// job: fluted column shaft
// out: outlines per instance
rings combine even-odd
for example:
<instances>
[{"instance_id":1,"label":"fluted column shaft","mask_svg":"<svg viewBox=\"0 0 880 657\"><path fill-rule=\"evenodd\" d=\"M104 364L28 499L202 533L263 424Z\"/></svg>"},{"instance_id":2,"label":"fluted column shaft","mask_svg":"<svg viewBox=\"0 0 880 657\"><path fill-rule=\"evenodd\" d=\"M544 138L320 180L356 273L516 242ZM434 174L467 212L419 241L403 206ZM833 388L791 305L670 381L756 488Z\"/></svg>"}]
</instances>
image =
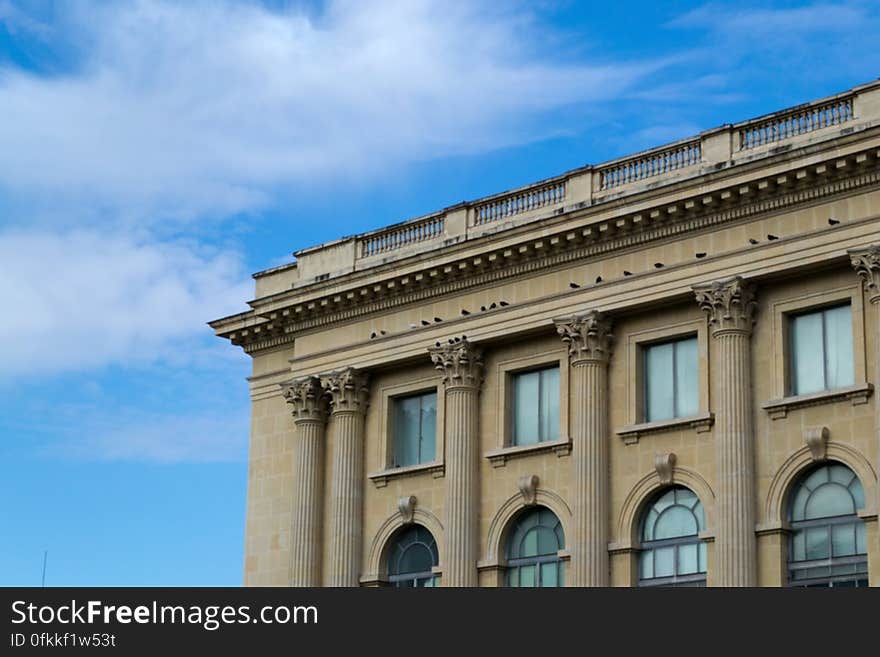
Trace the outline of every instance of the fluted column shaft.
<instances>
[{"instance_id":1,"label":"fluted column shaft","mask_svg":"<svg viewBox=\"0 0 880 657\"><path fill-rule=\"evenodd\" d=\"M757 586L757 562L755 529L756 497L755 489L753 412L750 344L755 311L754 288L739 277L695 287L698 302L707 313L716 348L717 366L713 368L717 376L717 408L714 432L716 447L717 481L715 555L715 581L718 586Z\"/></svg>"},{"instance_id":2,"label":"fluted column shaft","mask_svg":"<svg viewBox=\"0 0 880 657\"><path fill-rule=\"evenodd\" d=\"M566 578L568 586L585 587L609 586L608 535L609 494L608 419L608 362L610 357L612 337L608 320L598 312L593 311L584 315L555 321L558 331L569 347L572 383L572 426L574 481L573 506L575 529L574 543L570 546L571 560Z\"/></svg>"},{"instance_id":3,"label":"fluted column shaft","mask_svg":"<svg viewBox=\"0 0 880 657\"><path fill-rule=\"evenodd\" d=\"M880 245L872 245L867 247L850 250L851 263L857 274L863 279L865 292L874 309L875 319L873 360L873 381L875 388L880 387ZM875 397L875 427L876 437L875 441L877 460L874 468L880 470L880 402ZM877 508L880 509L880 488L878 488Z\"/></svg>"},{"instance_id":4,"label":"fluted column shaft","mask_svg":"<svg viewBox=\"0 0 880 657\"><path fill-rule=\"evenodd\" d=\"M477 563L479 554L480 468L479 418L479 391L483 378L483 365L480 350L465 340L432 348L430 352L436 368L444 373L445 415L445 439L446 519L442 585L452 587L474 587L478 585Z\"/></svg>"},{"instance_id":5,"label":"fluted column shaft","mask_svg":"<svg viewBox=\"0 0 880 657\"><path fill-rule=\"evenodd\" d=\"M327 376L324 380L324 385L330 396L332 409L330 426L333 443L332 475L329 505L329 562L326 569L325 585L332 587L358 587L363 548L364 431L364 418L368 396L366 376L351 368Z\"/></svg>"},{"instance_id":6,"label":"fluted column shaft","mask_svg":"<svg viewBox=\"0 0 880 657\"><path fill-rule=\"evenodd\" d=\"M318 380L312 377L304 379L285 385L284 395L293 406L294 424L295 430L293 451L294 467L294 488L292 506L290 547L291 553L289 582L291 586L300 587L320 586L321 578L324 449L326 414L326 405L323 391Z\"/></svg>"}]
</instances>

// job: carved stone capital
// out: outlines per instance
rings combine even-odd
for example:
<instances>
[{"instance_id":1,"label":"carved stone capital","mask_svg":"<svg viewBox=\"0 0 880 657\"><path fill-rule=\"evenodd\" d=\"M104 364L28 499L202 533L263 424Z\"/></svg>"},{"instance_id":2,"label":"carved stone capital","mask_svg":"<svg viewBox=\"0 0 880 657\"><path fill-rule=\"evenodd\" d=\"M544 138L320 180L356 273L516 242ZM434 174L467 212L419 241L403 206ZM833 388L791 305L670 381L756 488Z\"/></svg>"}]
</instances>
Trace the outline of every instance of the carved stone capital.
<instances>
[{"instance_id":1,"label":"carved stone capital","mask_svg":"<svg viewBox=\"0 0 880 657\"><path fill-rule=\"evenodd\" d=\"M351 367L330 373L322 377L322 383L330 398L332 413L347 412L365 413L369 400L368 375Z\"/></svg>"},{"instance_id":2,"label":"carved stone capital","mask_svg":"<svg viewBox=\"0 0 880 657\"><path fill-rule=\"evenodd\" d=\"M829 431L827 427L823 426L817 427L809 427L805 429L804 436L805 441L811 453L813 461L822 461L826 460L827 450L827 445L829 438Z\"/></svg>"},{"instance_id":3,"label":"carved stone capital","mask_svg":"<svg viewBox=\"0 0 880 657\"><path fill-rule=\"evenodd\" d=\"M445 344L439 342L428 350L436 369L443 373L443 382L447 389L461 387L478 389L482 384L484 377L484 365L482 357L482 350L462 337L452 340Z\"/></svg>"},{"instance_id":4,"label":"carved stone capital","mask_svg":"<svg viewBox=\"0 0 880 657\"><path fill-rule=\"evenodd\" d=\"M709 324L715 335L727 332L737 332L750 334L755 321L756 304L754 285L746 281L741 276L731 278L693 287L698 305L708 314Z\"/></svg>"},{"instance_id":5,"label":"carved stone capital","mask_svg":"<svg viewBox=\"0 0 880 657\"><path fill-rule=\"evenodd\" d=\"M654 466L661 484L667 485L673 483L675 465L677 461L677 457L675 453L656 453L654 460Z\"/></svg>"},{"instance_id":6,"label":"carved stone capital","mask_svg":"<svg viewBox=\"0 0 880 657\"><path fill-rule=\"evenodd\" d=\"M523 476L518 479L517 484L519 491L522 496L526 506L532 506L536 504L537 489L539 484L539 479L537 475L532 474Z\"/></svg>"},{"instance_id":7,"label":"carved stone capital","mask_svg":"<svg viewBox=\"0 0 880 657\"><path fill-rule=\"evenodd\" d=\"M607 363L611 357L613 339L610 320L601 312L593 310L584 314L554 320L558 333L568 348L572 364L587 362Z\"/></svg>"},{"instance_id":8,"label":"carved stone capital","mask_svg":"<svg viewBox=\"0 0 880 657\"><path fill-rule=\"evenodd\" d=\"M880 245L877 244L866 247L848 250L852 265L856 272L864 280L864 287L871 303L880 303Z\"/></svg>"},{"instance_id":9,"label":"carved stone capital","mask_svg":"<svg viewBox=\"0 0 880 657\"><path fill-rule=\"evenodd\" d=\"M398 499L398 510L403 524L408 525L414 523L414 517L417 500L416 496L411 495L407 496L403 496Z\"/></svg>"},{"instance_id":10,"label":"carved stone capital","mask_svg":"<svg viewBox=\"0 0 880 657\"><path fill-rule=\"evenodd\" d=\"M286 400L292 407L292 414L295 421L326 421L327 413L327 405L326 394L318 377L308 376L282 384L282 393Z\"/></svg>"}]
</instances>

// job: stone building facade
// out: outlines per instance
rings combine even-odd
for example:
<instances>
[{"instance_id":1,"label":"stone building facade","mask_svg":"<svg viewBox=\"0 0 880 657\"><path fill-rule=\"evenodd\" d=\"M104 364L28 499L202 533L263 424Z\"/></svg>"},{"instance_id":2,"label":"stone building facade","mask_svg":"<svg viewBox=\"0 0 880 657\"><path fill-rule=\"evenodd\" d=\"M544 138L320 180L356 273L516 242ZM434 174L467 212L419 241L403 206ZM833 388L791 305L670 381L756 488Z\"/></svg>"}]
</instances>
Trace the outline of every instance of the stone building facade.
<instances>
[{"instance_id":1,"label":"stone building facade","mask_svg":"<svg viewBox=\"0 0 880 657\"><path fill-rule=\"evenodd\" d=\"M258 273L249 311L210 323L215 332L252 355L252 408L244 576L245 585L338 586L652 586L863 586L880 584L879 486L880 410L874 392L880 368L880 81L828 98L708 132L678 142L296 253L297 262Z\"/></svg>"}]
</instances>

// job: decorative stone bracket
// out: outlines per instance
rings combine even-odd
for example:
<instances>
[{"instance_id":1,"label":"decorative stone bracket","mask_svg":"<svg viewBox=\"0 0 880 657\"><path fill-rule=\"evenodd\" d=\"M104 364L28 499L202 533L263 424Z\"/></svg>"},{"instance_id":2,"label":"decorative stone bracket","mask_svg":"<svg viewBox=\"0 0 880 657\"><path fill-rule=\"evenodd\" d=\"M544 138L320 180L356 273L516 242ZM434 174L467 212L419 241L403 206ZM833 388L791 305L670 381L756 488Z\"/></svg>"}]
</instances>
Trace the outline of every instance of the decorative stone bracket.
<instances>
[{"instance_id":1,"label":"decorative stone bracket","mask_svg":"<svg viewBox=\"0 0 880 657\"><path fill-rule=\"evenodd\" d=\"M827 445L829 438L829 432L828 428L824 426L818 427L809 427L805 429L804 438L814 461L824 461L827 457Z\"/></svg>"},{"instance_id":2,"label":"decorative stone bracket","mask_svg":"<svg viewBox=\"0 0 880 657\"><path fill-rule=\"evenodd\" d=\"M398 501L398 509L403 525L411 525L414 521L415 510L417 503L417 498L413 495L400 497Z\"/></svg>"},{"instance_id":3,"label":"decorative stone bracket","mask_svg":"<svg viewBox=\"0 0 880 657\"><path fill-rule=\"evenodd\" d=\"M533 506L536 504L537 492L539 481L539 477L535 474L522 476L518 479L517 486L526 506Z\"/></svg>"},{"instance_id":4,"label":"decorative stone bracket","mask_svg":"<svg viewBox=\"0 0 880 657\"><path fill-rule=\"evenodd\" d=\"M666 485L673 483L675 465L677 461L677 457L675 453L655 453L654 464L655 469L661 484Z\"/></svg>"}]
</instances>

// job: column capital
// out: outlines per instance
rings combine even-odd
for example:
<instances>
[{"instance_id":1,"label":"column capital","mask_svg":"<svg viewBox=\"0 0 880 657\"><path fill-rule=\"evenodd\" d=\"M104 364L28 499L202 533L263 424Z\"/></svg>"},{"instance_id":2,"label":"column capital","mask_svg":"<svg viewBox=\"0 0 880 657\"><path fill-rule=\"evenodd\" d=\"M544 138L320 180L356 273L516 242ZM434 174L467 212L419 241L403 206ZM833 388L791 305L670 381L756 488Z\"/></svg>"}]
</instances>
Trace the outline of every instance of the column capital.
<instances>
[{"instance_id":1,"label":"column capital","mask_svg":"<svg viewBox=\"0 0 880 657\"><path fill-rule=\"evenodd\" d=\"M466 337L452 339L446 344L438 342L428 350L436 369L443 373L443 382L447 389L458 388L468 388L479 389L484 379L484 366L481 349L472 343L468 342Z\"/></svg>"},{"instance_id":2,"label":"column capital","mask_svg":"<svg viewBox=\"0 0 880 657\"><path fill-rule=\"evenodd\" d=\"M368 374L352 367L348 367L322 376L322 384L330 399L331 413L350 412L365 413L369 402Z\"/></svg>"},{"instance_id":3,"label":"column capital","mask_svg":"<svg viewBox=\"0 0 880 657\"><path fill-rule=\"evenodd\" d=\"M318 377L308 376L282 384L282 393L286 400L293 408L292 413L295 422L306 421L314 421L325 422L327 415L327 408L325 392Z\"/></svg>"},{"instance_id":4,"label":"column capital","mask_svg":"<svg viewBox=\"0 0 880 657\"><path fill-rule=\"evenodd\" d=\"M875 304L880 303L880 244L876 244L865 247L857 248L848 250L852 266L856 272L864 281L864 288L869 297L869 301Z\"/></svg>"},{"instance_id":5,"label":"column capital","mask_svg":"<svg viewBox=\"0 0 880 657\"><path fill-rule=\"evenodd\" d=\"M592 310L583 314L554 320L557 331L568 348L572 365L588 362L608 363L612 352L613 335L611 331L612 326L609 317L598 311Z\"/></svg>"},{"instance_id":6,"label":"column capital","mask_svg":"<svg viewBox=\"0 0 880 657\"><path fill-rule=\"evenodd\" d=\"M708 315L709 323L714 335L718 335L724 332L734 332L750 334L755 321L756 302L754 285L739 276L693 286L697 301L701 309Z\"/></svg>"}]
</instances>

